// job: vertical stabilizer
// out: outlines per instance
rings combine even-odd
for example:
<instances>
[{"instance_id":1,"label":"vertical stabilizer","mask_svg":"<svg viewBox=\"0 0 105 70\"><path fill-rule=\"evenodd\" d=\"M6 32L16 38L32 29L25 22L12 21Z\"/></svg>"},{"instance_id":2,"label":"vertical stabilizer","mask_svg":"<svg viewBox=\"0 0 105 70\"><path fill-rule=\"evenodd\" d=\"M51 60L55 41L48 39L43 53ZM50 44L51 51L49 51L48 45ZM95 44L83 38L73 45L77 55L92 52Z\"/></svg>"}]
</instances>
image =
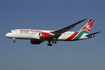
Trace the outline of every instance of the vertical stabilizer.
<instances>
[{"instance_id":1,"label":"vertical stabilizer","mask_svg":"<svg viewBox=\"0 0 105 70\"><path fill-rule=\"evenodd\" d=\"M89 34L92 28L93 22L94 24L94 19L92 19L86 23L79 31L80 32L86 30Z\"/></svg>"}]
</instances>

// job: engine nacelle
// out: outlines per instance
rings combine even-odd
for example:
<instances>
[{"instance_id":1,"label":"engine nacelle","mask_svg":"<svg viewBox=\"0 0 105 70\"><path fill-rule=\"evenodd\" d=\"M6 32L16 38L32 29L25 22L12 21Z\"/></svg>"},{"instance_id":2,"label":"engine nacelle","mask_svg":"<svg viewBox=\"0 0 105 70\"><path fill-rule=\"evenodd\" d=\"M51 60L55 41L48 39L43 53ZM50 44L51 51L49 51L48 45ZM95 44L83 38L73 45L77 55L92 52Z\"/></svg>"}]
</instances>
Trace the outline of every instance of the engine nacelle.
<instances>
[{"instance_id":1,"label":"engine nacelle","mask_svg":"<svg viewBox=\"0 0 105 70\"><path fill-rule=\"evenodd\" d=\"M44 41L32 39L30 40L31 44L39 44Z\"/></svg>"},{"instance_id":2,"label":"engine nacelle","mask_svg":"<svg viewBox=\"0 0 105 70\"><path fill-rule=\"evenodd\" d=\"M48 39L52 36L48 33L42 32L39 34L42 39Z\"/></svg>"}]
</instances>

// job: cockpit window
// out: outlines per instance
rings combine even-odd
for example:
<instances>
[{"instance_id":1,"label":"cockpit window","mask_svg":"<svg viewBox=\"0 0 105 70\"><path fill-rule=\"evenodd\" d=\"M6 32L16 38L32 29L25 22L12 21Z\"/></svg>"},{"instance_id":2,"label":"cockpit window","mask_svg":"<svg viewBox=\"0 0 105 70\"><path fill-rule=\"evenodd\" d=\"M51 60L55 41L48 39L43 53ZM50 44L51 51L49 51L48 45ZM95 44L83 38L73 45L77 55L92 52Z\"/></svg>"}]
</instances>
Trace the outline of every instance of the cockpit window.
<instances>
[{"instance_id":1,"label":"cockpit window","mask_svg":"<svg viewBox=\"0 0 105 70\"><path fill-rule=\"evenodd\" d=\"M12 33L12 31L7 32L10 33Z\"/></svg>"}]
</instances>

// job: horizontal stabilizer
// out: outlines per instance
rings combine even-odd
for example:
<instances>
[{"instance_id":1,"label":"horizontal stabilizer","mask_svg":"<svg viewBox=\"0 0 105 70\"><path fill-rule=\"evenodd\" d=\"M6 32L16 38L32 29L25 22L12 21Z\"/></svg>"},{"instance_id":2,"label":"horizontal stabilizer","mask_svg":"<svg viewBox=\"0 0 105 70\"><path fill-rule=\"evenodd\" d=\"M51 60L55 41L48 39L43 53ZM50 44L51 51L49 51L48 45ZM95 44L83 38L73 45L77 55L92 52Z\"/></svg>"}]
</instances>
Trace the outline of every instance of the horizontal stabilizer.
<instances>
[{"instance_id":1,"label":"horizontal stabilizer","mask_svg":"<svg viewBox=\"0 0 105 70\"><path fill-rule=\"evenodd\" d=\"M94 35L100 33L102 31L97 31L99 32L96 32L86 35L88 37L94 37Z\"/></svg>"}]
</instances>

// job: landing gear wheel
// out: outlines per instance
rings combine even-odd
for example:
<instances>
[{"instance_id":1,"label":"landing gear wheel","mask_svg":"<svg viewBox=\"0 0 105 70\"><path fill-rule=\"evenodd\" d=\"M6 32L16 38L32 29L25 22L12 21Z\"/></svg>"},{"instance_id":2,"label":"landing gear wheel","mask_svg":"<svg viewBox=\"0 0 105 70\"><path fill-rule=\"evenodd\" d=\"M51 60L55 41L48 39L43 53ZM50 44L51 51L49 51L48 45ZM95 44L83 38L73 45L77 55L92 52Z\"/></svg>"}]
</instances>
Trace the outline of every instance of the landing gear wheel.
<instances>
[{"instance_id":1,"label":"landing gear wheel","mask_svg":"<svg viewBox=\"0 0 105 70\"><path fill-rule=\"evenodd\" d=\"M48 46L52 46L52 44L47 44Z\"/></svg>"},{"instance_id":2,"label":"landing gear wheel","mask_svg":"<svg viewBox=\"0 0 105 70\"><path fill-rule=\"evenodd\" d=\"M13 40L13 44L14 43L17 41Z\"/></svg>"},{"instance_id":3,"label":"landing gear wheel","mask_svg":"<svg viewBox=\"0 0 105 70\"><path fill-rule=\"evenodd\" d=\"M50 42L46 45L51 46L52 46L51 41L47 41Z\"/></svg>"},{"instance_id":4,"label":"landing gear wheel","mask_svg":"<svg viewBox=\"0 0 105 70\"><path fill-rule=\"evenodd\" d=\"M13 39L13 43L17 42L16 41L14 37Z\"/></svg>"}]
</instances>

